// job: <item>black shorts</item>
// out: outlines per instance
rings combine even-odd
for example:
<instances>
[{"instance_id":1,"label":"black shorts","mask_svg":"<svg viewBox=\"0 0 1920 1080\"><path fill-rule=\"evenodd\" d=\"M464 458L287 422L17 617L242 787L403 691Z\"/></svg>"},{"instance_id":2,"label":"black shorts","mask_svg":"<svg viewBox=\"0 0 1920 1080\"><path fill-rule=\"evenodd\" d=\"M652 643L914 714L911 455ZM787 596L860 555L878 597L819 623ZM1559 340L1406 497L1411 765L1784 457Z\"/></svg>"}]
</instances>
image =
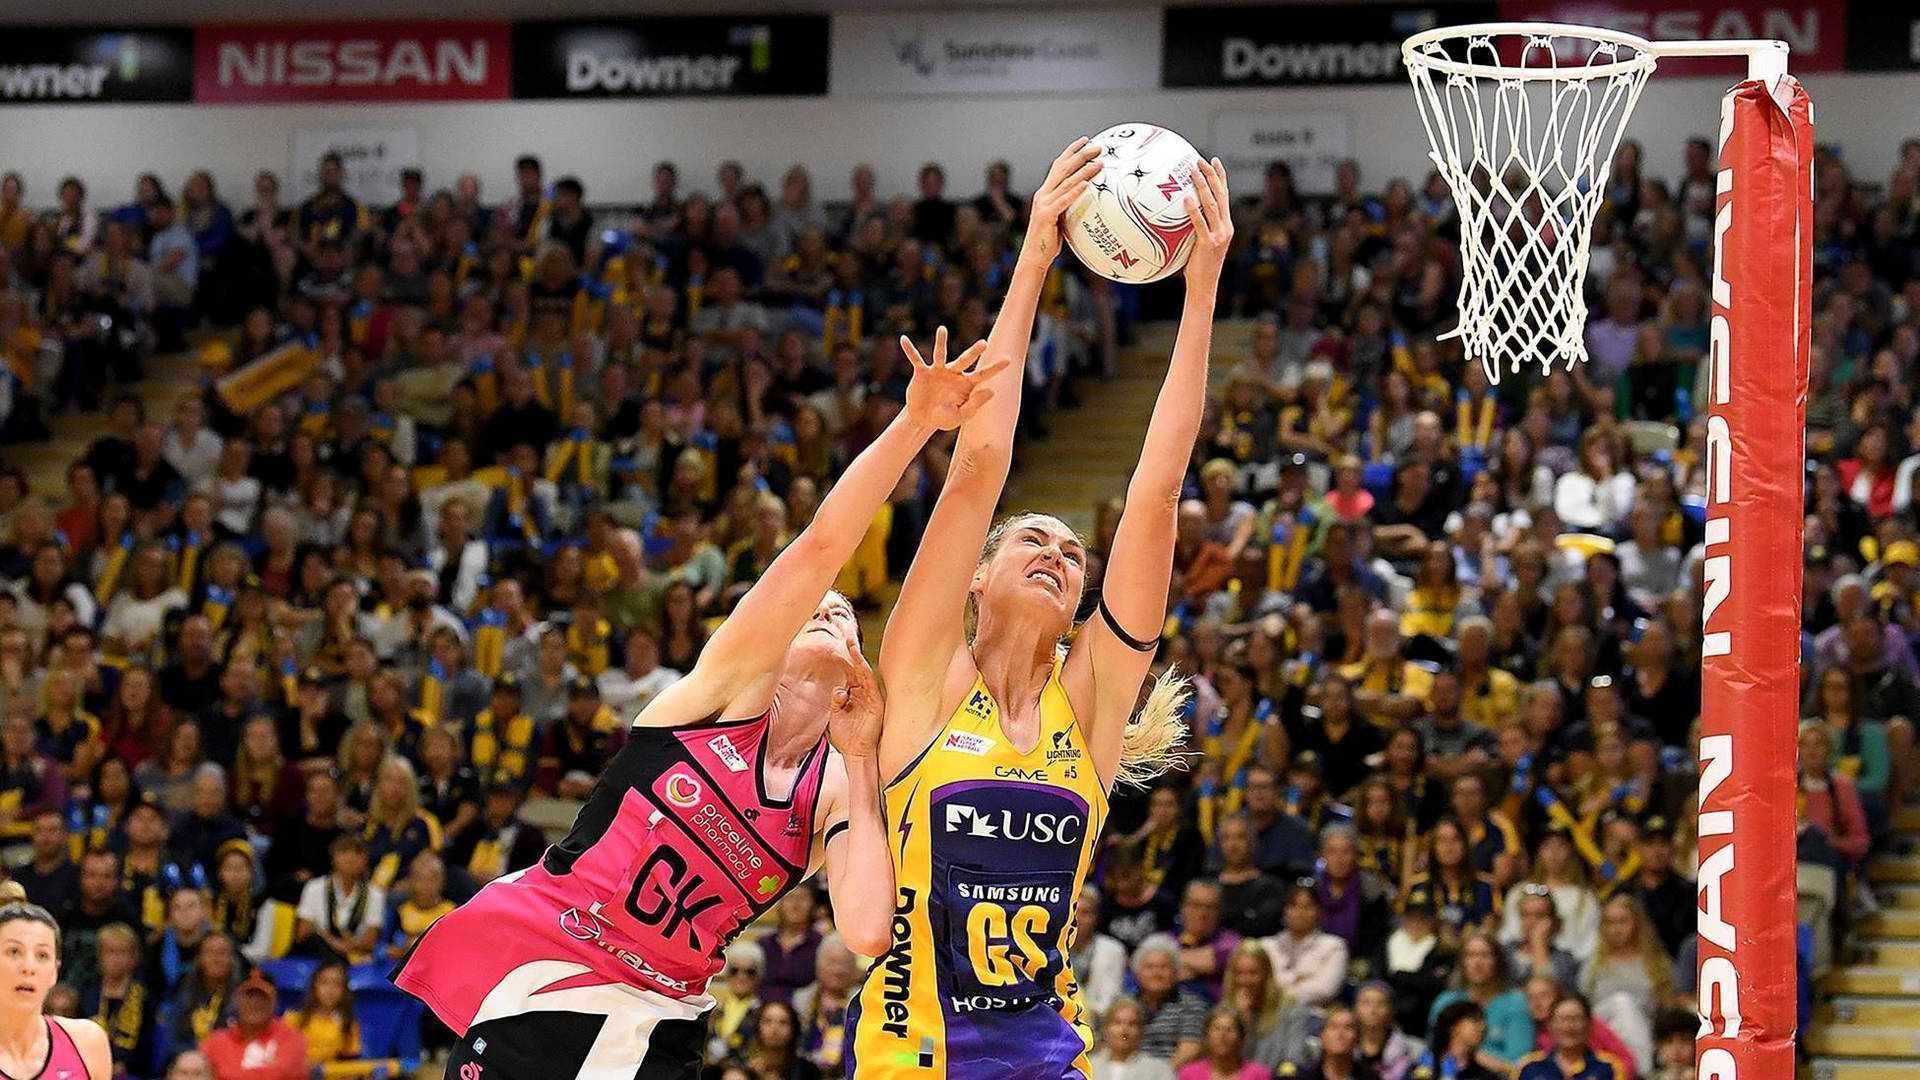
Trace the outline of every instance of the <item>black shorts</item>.
<instances>
[{"instance_id":1,"label":"black shorts","mask_svg":"<svg viewBox=\"0 0 1920 1080\"><path fill-rule=\"evenodd\" d=\"M692 1019L639 1012L628 1016L562 1011L529 1012L501 1017L474 1025L451 1053L445 1071L445 1080L699 1080L708 1028L706 1015ZM596 1050L610 1024L623 1029L619 1036Z\"/></svg>"}]
</instances>

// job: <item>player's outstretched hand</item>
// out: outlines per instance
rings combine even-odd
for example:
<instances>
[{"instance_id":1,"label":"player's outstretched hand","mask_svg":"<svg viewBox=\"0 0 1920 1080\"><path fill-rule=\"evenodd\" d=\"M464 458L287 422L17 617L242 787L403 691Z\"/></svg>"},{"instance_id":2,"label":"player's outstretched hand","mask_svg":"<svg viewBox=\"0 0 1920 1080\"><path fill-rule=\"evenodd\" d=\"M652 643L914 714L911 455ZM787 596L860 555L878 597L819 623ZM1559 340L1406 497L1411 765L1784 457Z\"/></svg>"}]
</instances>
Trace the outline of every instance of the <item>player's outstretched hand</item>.
<instances>
[{"instance_id":1,"label":"player's outstretched hand","mask_svg":"<svg viewBox=\"0 0 1920 1080\"><path fill-rule=\"evenodd\" d=\"M994 391L984 384L1010 362L1004 359L983 367L979 362L986 349L986 341L977 342L955 357L949 358L946 327L936 329L932 361L925 360L909 338L904 335L900 338L901 347L914 366L905 405L909 419L943 431L955 428L972 416L993 397Z\"/></svg>"},{"instance_id":2,"label":"player's outstretched hand","mask_svg":"<svg viewBox=\"0 0 1920 1080\"><path fill-rule=\"evenodd\" d=\"M1217 157L1209 161L1202 158L1192 172L1196 195L1186 197L1186 211L1195 228L1194 246L1185 270L1190 289L1198 284L1211 288L1217 286L1226 255L1233 236L1231 205L1223 164Z\"/></svg>"},{"instance_id":3,"label":"player's outstretched hand","mask_svg":"<svg viewBox=\"0 0 1920 1080\"><path fill-rule=\"evenodd\" d=\"M1085 137L1079 137L1054 161L1045 180L1033 196L1026 236L1020 254L1021 260L1036 259L1043 265L1050 263L1062 248L1062 215L1084 196L1102 167L1098 159L1102 149Z\"/></svg>"},{"instance_id":4,"label":"player's outstretched hand","mask_svg":"<svg viewBox=\"0 0 1920 1080\"><path fill-rule=\"evenodd\" d=\"M876 676L869 665L857 654L850 653L845 661L843 686L834 692L828 724L828 737L834 748L847 758L874 759L878 754L884 707Z\"/></svg>"}]
</instances>

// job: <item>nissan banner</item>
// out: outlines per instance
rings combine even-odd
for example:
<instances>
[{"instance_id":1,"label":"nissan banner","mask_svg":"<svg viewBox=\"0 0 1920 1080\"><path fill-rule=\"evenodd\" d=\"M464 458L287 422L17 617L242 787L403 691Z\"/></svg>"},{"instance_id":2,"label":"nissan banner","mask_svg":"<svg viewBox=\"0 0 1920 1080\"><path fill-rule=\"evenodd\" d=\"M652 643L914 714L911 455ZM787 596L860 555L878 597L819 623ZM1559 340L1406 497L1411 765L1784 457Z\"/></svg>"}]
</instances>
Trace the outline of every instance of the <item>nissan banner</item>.
<instances>
[{"instance_id":1,"label":"nissan banner","mask_svg":"<svg viewBox=\"0 0 1920 1080\"><path fill-rule=\"evenodd\" d=\"M1846 61L1847 13L1845 0L1502 0L1499 7L1501 20L1552 22L1605 27L1655 41L1774 39L1786 41L1790 48L1789 67L1795 74L1841 70ZM1661 75L1717 75L1744 78L1747 68L1743 58L1667 58L1659 61ZM1888 1L1888 10L1902 6Z\"/></svg>"},{"instance_id":2,"label":"nissan banner","mask_svg":"<svg viewBox=\"0 0 1920 1080\"><path fill-rule=\"evenodd\" d=\"M205 26L196 32L194 100L203 103L270 103L500 100L507 96L508 34L505 22L369 22L347 24L268 24Z\"/></svg>"}]
</instances>

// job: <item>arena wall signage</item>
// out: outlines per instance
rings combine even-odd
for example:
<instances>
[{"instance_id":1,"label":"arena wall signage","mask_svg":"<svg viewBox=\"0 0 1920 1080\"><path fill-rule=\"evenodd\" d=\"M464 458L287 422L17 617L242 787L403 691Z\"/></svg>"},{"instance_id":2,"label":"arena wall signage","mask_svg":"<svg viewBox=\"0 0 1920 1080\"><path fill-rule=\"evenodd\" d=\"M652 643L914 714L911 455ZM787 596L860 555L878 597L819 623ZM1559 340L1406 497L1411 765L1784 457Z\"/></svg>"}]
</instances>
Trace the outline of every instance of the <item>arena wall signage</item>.
<instances>
[{"instance_id":1,"label":"arena wall signage","mask_svg":"<svg viewBox=\"0 0 1920 1080\"><path fill-rule=\"evenodd\" d=\"M1336 189L1336 172L1339 162L1351 156L1352 113L1339 109L1231 109L1214 112L1209 126L1209 151L1222 157L1234 190L1254 192L1261 191L1266 167L1279 160L1290 165L1297 190L1308 195L1332 194Z\"/></svg>"},{"instance_id":2,"label":"arena wall signage","mask_svg":"<svg viewBox=\"0 0 1920 1080\"><path fill-rule=\"evenodd\" d=\"M196 31L194 101L205 103L255 103L445 101L500 100L508 95L510 37L505 22L375 22L352 24L271 24L207 26Z\"/></svg>"},{"instance_id":3,"label":"arena wall signage","mask_svg":"<svg viewBox=\"0 0 1920 1080\"><path fill-rule=\"evenodd\" d=\"M1153 88L1160 49L1161 21L1158 10L1144 7L1134 9L1034 11L1007 9L984 14L956 12L843 13L833 16L831 84L836 95L872 95L1031 92L1093 92Z\"/></svg>"},{"instance_id":4,"label":"arena wall signage","mask_svg":"<svg viewBox=\"0 0 1920 1080\"><path fill-rule=\"evenodd\" d=\"M1920 70L1920 7L1883 0L1854 0L1849 9L1847 68L1859 71L1903 71Z\"/></svg>"},{"instance_id":5,"label":"arena wall signage","mask_svg":"<svg viewBox=\"0 0 1920 1080\"><path fill-rule=\"evenodd\" d=\"M828 87L829 20L825 16L789 15L757 17L664 17L586 22L539 22L514 25L513 97L523 99L647 98L703 96L813 96L825 94Z\"/></svg>"},{"instance_id":6,"label":"arena wall signage","mask_svg":"<svg viewBox=\"0 0 1920 1080\"><path fill-rule=\"evenodd\" d=\"M1847 0L1501 0L1500 18L1510 20L1572 22L1621 30L1653 40L1776 39L1787 41L1791 49L1790 65L1795 74L1843 70L1847 56ZM1731 59L1664 59L1658 68L1662 74L1745 75L1745 60ZM1865 0L1866 7L1881 3L1890 8L1908 6L1886 0Z\"/></svg>"},{"instance_id":7,"label":"arena wall signage","mask_svg":"<svg viewBox=\"0 0 1920 1080\"><path fill-rule=\"evenodd\" d=\"M323 155L334 152L342 159L345 192L367 206L391 206L402 198L401 173L405 168L421 166L420 133L418 125L396 125L375 127L353 126L303 127L293 132L288 173L292 197L301 201L319 192L319 164Z\"/></svg>"},{"instance_id":8,"label":"arena wall signage","mask_svg":"<svg viewBox=\"0 0 1920 1080\"><path fill-rule=\"evenodd\" d=\"M1410 34L1440 25L1494 20L1498 10L1490 1L1420 5L1347 3L1272 6L1170 7L1165 10L1162 84L1166 87L1272 87L1405 82L1399 44Z\"/></svg>"},{"instance_id":9,"label":"arena wall signage","mask_svg":"<svg viewBox=\"0 0 1920 1080\"><path fill-rule=\"evenodd\" d=\"M135 30L103 30L96 28L7 28L0 36L0 104L182 102L191 99L193 39L190 29L148 27Z\"/></svg>"}]
</instances>

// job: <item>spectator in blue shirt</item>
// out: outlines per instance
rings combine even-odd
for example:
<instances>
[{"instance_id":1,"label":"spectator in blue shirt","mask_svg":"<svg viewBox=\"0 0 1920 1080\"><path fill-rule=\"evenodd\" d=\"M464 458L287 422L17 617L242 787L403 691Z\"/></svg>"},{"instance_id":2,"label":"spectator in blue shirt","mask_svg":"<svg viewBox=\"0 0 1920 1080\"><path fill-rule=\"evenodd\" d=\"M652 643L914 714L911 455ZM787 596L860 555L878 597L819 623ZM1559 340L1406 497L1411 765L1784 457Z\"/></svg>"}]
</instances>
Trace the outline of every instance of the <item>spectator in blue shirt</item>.
<instances>
[{"instance_id":1,"label":"spectator in blue shirt","mask_svg":"<svg viewBox=\"0 0 1920 1080\"><path fill-rule=\"evenodd\" d=\"M153 234L149 244L149 261L152 273L158 349L174 352L185 347L183 333L198 285L200 270L200 252L193 234L178 217L173 201L162 194L148 207L148 222Z\"/></svg>"},{"instance_id":2,"label":"spectator in blue shirt","mask_svg":"<svg viewBox=\"0 0 1920 1080\"><path fill-rule=\"evenodd\" d=\"M1589 1041L1592 1028L1591 1009L1583 996L1569 993L1559 999L1550 1011L1548 1024L1552 1045L1550 1050L1537 1052L1521 1059L1516 1080L1623 1080L1630 1075L1629 1067L1615 1055L1593 1048Z\"/></svg>"}]
</instances>

